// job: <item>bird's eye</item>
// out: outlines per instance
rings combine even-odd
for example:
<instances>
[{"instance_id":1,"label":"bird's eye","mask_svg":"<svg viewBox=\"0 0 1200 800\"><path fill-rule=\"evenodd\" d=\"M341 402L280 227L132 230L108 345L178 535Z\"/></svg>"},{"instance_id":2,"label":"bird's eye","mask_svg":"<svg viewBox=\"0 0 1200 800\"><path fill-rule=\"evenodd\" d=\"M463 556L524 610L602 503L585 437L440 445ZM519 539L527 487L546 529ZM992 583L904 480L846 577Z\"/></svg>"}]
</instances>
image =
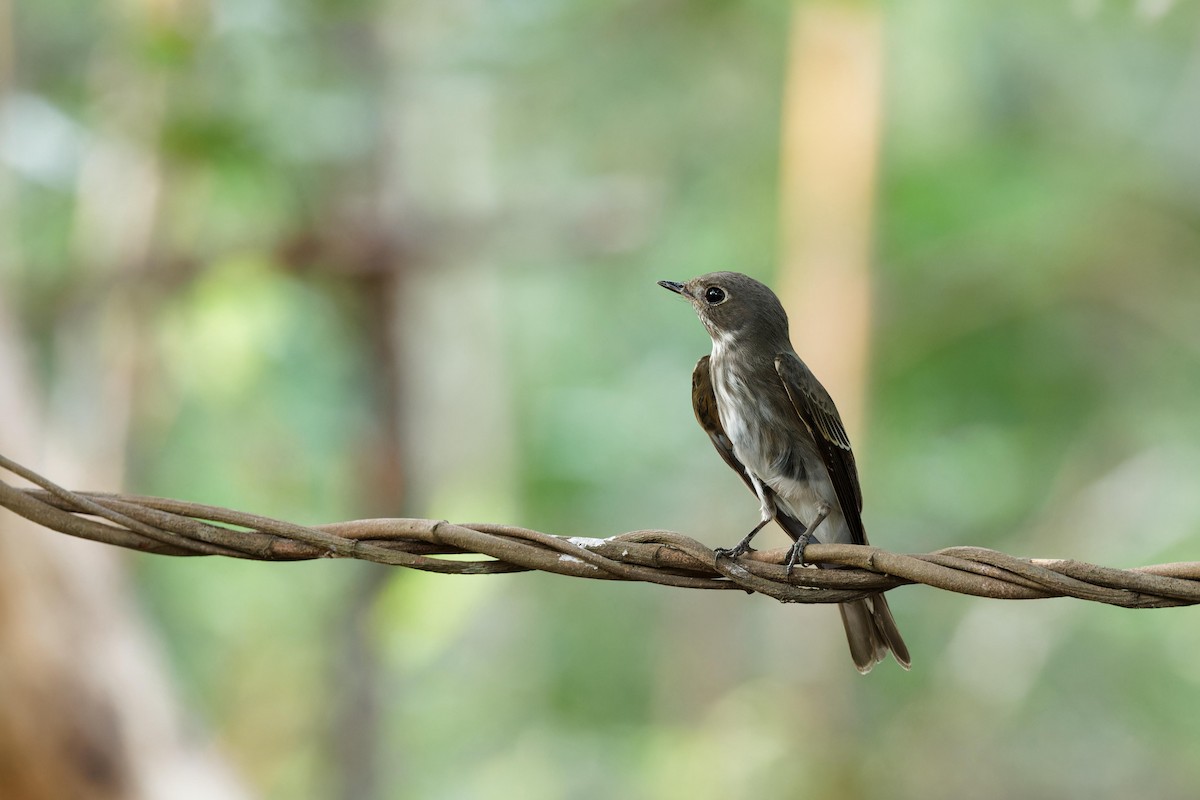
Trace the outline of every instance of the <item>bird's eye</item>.
<instances>
[{"instance_id":1,"label":"bird's eye","mask_svg":"<svg viewBox=\"0 0 1200 800\"><path fill-rule=\"evenodd\" d=\"M707 303L711 305L718 305L726 299L726 293L720 287L714 286L709 286L704 293L704 298Z\"/></svg>"}]
</instances>

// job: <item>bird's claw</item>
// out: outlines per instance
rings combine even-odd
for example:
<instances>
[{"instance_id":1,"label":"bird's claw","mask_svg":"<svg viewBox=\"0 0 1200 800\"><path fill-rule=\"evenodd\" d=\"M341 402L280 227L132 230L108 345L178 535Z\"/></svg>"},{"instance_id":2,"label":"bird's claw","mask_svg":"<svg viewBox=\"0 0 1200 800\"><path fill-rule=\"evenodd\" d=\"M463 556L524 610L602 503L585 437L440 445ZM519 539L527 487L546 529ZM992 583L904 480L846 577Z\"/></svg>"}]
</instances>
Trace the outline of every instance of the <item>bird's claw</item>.
<instances>
[{"instance_id":1,"label":"bird's claw","mask_svg":"<svg viewBox=\"0 0 1200 800\"><path fill-rule=\"evenodd\" d=\"M743 542L731 548L716 548L714 551L714 561L718 560L722 558L736 559L740 557L750 550L749 545Z\"/></svg>"},{"instance_id":2,"label":"bird's claw","mask_svg":"<svg viewBox=\"0 0 1200 800\"><path fill-rule=\"evenodd\" d=\"M788 553L786 564L786 575L790 578L797 563L803 566L812 566L809 562L805 561L803 557L805 549L811 538L807 532L795 541Z\"/></svg>"}]
</instances>

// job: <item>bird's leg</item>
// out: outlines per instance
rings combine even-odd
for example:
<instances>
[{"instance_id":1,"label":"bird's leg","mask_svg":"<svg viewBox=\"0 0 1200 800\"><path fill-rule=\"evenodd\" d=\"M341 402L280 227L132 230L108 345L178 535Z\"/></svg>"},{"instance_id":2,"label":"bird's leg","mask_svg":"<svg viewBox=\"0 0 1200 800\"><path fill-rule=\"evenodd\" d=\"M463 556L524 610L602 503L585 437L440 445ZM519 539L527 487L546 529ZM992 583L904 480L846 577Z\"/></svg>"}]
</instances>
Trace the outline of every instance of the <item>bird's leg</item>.
<instances>
[{"instance_id":1,"label":"bird's leg","mask_svg":"<svg viewBox=\"0 0 1200 800\"><path fill-rule=\"evenodd\" d=\"M714 552L716 558L726 557L731 558L738 558L750 549L750 545L752 540L771 519L769 516L764 519L756 526L736 545L732 548L717 548Z\"/></svg>"},{"instance_id":2,"label":"bird's leg","mask_svg":"<svg viewBox=\"0 0 1200 800\"><path fill-rule=\"evenodd\" d=\"M776 513L772 490L759 481L755 475L747 470L747 475L759 499L762 518L759 524L752 529L740 542L731 549L719 548L714 551L716 558L726 557L733 558L739 557L749 550L751 542L767 523L774 519Z\"/></svg>"},{"instance_id":3,"label":"bird's leg","mask_svg":"<svg viewBox=\"0 0 1200 800\"><path fill-rule=\"evenodd\" d=\"M822 505L819 509L817 515L802 535L798 537L789 551L786 563L786 574L790 577L797 562L804 564L808 563L803 560L804 550L813 537L813 532L827 517L831 509L828 505Z\"/></svg>"}]
</instances>

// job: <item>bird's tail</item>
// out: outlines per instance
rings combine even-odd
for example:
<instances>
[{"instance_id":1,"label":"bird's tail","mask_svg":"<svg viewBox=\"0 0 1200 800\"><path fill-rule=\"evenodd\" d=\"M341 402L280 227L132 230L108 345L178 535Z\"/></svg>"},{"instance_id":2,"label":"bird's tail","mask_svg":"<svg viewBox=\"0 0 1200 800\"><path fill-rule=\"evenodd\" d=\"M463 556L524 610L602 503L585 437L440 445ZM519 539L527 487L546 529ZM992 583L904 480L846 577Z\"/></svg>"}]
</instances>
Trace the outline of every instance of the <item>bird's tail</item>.
<instances>
[{"instance_id":1,"label":"bird's tail","mask_svg":"<svg viewBox=\"0 0 1200 800\"><path fill-rule=\"evenodd\" d=\"M839 605L853 660L858 670L864 675L885 658L890 650L898 663L906 670L910 668L911 660L909 652L896 624L884 595L880 594L863 599ZM783 509L776 509L776 521L795 541L806 534L807 528ZM819 563L820 568L839 568Z\"/></svg>"},{"instance_id":2,"label":"bird's tail","mask_svg":"<svg viewBox=\"0 0 1200 800\"><path fill-rule=\"evenodd\" d=\"M909 670L911 662L910 655L893 617L884 595L879 594L867 598L839 605L853 661L860 672L866 674L891 651L897 662L904 668Z\"/></svg>"}]
</instances>

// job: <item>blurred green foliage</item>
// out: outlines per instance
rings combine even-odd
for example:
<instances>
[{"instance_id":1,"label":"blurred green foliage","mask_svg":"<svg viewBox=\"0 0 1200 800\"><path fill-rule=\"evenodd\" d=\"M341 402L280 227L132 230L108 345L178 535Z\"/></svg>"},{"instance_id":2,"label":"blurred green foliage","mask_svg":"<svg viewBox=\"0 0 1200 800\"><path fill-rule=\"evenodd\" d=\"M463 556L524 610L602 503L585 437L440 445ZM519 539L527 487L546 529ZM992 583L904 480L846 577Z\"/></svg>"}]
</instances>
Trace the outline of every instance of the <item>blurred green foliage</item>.
<instances>
[{"instance_id":1,"label":"blurred green foliage","mask_svg":"<svg viewBox=\"0 0 1200 800\"><path fill-rule=\"evenodd\" d=\"M50 389L63 379L62 334L85 307L110 299L112 264L87 218L137 198L139 168L158 175L145 259L132 274L145 293L146 362L132 435L130 488L316 523L364 515L363 447L379 435L369 329L344 267L379 240L417 281L491 282L493 308L451 342L419 331L407 341L437 370L499 348L503 381L439 395L440 432L472 416L471 398L502 406L510 437L476 443L505 465L504 482L452 481L398 498L382 513L490 518L559 533L601 536L636 528L669 527L728 544L755 518L756 504L714 455L690 417L688 375L708 342L696 322L653 283L732 267L769 279L777 244L778 130L789 9L776 3L211 0L210 4L42 2L16 5L15 74L0 117L5 253L0 289L14 298ZM1192 610L1132 612L1062 601L1008 605L907 588L891 601L915 657L911 674L885 664L864 680L851 669L832 610L529 575L477 578L392 574L358 618L350 600L370 572L340 563L281 565L137 557L135 575L189 704L254 786L271 798L338 797L347 771L332 741L347 683L373 681L377 796L390 798L827 797L1192 797L1200 780L1200 638ZM1200 414L1200 77L1195 4L1103 2L974 4L931 0L884 4L886 120L877 220L873 385L862 453L867 524L881 547L915 552L963 543L1123 566L1194 558L1200 524ZM345 675L337 666L348 629L362 634L379 670ZM454 318L455 294L428 313ZM407 453L418 484L424 452Z\"/></svg>"}]
</instances>

